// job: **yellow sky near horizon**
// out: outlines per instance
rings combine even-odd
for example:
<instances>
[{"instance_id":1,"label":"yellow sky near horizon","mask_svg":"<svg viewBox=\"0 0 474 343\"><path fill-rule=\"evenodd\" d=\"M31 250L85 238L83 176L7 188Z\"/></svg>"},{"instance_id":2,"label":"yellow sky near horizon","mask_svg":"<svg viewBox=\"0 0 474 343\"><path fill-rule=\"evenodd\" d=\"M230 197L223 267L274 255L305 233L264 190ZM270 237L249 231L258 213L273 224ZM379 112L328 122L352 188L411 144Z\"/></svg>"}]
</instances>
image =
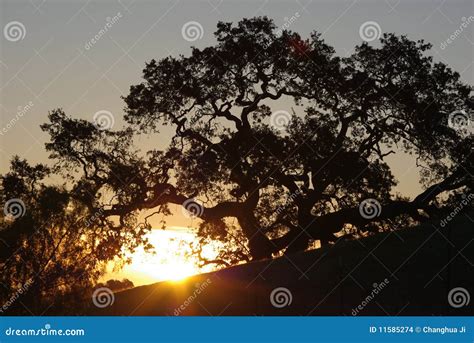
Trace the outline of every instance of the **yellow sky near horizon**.
<instances>
[{"instance_id":1,"label":"yellow sky near horizon","mask_svg":"<svg viewBox=\"0 0 474 343\"><path fill-rule=\"evenodd\" d=\"M103 282L111 279L128 279L137 286L154 283L159 281L174 280L179 280L189 276L214 270L213 266L209 266L202 268L199 267L197 257L189 257L190 247L187 245L196 239L196 235L191 228L183 227L170 226L165 229L154 228L147 236L150 244L154 246L154 252L145 252L143 248L138 248L134 253L130 255L132 262L126 265L121 269L113 271L114 264L110 263L106 274L99 280ZM212 247L207 246L203 253L206 257L211 258L218 252Z\"/></svg>"}]
</instances>

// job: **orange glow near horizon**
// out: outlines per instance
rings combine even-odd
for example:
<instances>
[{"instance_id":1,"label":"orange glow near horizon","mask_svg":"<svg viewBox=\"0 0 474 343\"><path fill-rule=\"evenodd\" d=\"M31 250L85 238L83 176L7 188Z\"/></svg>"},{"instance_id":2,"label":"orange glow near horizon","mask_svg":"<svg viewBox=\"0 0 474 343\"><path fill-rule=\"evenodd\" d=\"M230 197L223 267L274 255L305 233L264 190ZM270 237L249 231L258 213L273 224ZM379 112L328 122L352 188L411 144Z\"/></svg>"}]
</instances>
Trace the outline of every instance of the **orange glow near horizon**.
<instances>
[{"instance_id":1,"label":"orange glow near horizon","mask_svg":"<svg viewBox=\"0 0 474 343\"><path fill-rule=\"evenodd\" d=\"M190 249L185 245L197 239L190 229L179 227L171 227L167 230L157 229L153 229L148 235L149 242L154 246L154 253L150 252L145 252L142 247L138 249L131 255L132 263L125 265L120 271L112 271L112 265L102 279L104 281L111 279L122 279L126 278L132 281L135 286L168 280L177 281L181 280L189 276L213 270L209 268L199 268L197 258L186 256ZM206 246L205 250L210 257L216 254L216 250Z\"/></svg>"}]
</instances>

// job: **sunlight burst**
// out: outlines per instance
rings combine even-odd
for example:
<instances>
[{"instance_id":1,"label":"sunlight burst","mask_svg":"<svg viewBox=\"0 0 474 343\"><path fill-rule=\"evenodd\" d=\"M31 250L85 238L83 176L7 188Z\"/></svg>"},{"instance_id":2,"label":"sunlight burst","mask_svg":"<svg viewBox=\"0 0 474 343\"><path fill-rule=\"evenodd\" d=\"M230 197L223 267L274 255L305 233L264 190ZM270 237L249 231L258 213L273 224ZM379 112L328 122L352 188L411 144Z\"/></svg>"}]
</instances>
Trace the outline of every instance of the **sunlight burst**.
<instances>
[{"instance_id":1,"label":"sunlight burst","mask_svg":"<svg viewBox=\"0 0 474 343\"><path fill-rule=\"evenodd\" d=\"M182 280L189 276L198 274L204 271L198 266L197 259L189 256L189 249L188 244L192 242L196 239L195 235L187 228L182 228L172 227L167 230L153 229L147 236L149 240L150 244L154 246L155 253L147 252L140 248L130 255L132 262L121 270L116 272L111 271L104 277L107 279L113 278L118 279L126 278L133 281L135 286L160 281L170 280L177 281ZM206 247L206 253L213 253L208 251L210 248Z\"/></svg>"}]
</instances>

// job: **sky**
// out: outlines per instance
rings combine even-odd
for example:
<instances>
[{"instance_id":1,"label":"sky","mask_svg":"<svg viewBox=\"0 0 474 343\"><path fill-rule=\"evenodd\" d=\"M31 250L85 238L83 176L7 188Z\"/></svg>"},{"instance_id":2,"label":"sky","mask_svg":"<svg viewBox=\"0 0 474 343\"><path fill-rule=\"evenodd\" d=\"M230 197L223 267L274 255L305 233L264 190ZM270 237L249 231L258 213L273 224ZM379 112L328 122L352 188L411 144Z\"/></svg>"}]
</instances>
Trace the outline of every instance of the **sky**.
<instances>
[{"instance_id":1,"label":"sky","mask_svg":"<svg viewBox=\"0 0 474 343\"><path fill-rule=\"evenodd\" d=\"M218 21L237 21L245 17L264 15L271 17L279 27L294 17L289 28L307 37L315 29L342 56L349 55L362 40L359 30L367 22L376 22L382 31L408 35L411 39L424 39L433 44L432 54L436 60L444 62L460 73L464 82L473 84L473 21L447 45L446 40L473 14L474 1L447 1L313 1L309 0L267 1L125 1L52 1L48 0L12 1L1 0L0 5L0 26L2 30L0 49L0 173L4 173L12 156L17 154L34 163L43 162L48 158L44 147L47 137L38 126L47 121L48 110L63 108L70 116L91 120L98 110L113 114L114 128L121 128L124 103L121 97L127 95L130 85L140 82L141 74L146 62L152 59L159 59L170 55L189 54L191 46L204 47L216 42L213 35ZM399 189L402 194L414 195L419 192L418 175L412 158L390 155L389 161L400 183ZM189 22L197 22L202 28L200 39L192 41L183 37L182 27ZM95 41L91 41L108 22L110 28ZM13 31L8 31L15 23L21 34L15 38ZM171 132L163 132L165 138Z\"/></svg>"},{"instance_id":2,"label":"sky","mask_svg":"<svg viewBox=\"0 0 474 343\"><path fill-rule=\"evenodd\" d=\"M135 286L151 283L162 280L171 280L178 281L188 276L212 270L211 266L201 269L198 265L198 259L189 257L190 250L187 245L195 240L195 234L183 228L175 227L168 227L168 230L154 229L146 236L149 240L150 244L154 246L154 252L145 252L142 248L138 248L133 254L128 254L131 258L132 262L123 266L123 268L115 268L119 265L112 262L108 264L106 273L102 276L101 281L106 281L110 279L127 279L133 282ZM215 256L215 251L213 256L211 253L211 258ZM213 249L209 247L207 250Z\"/></svg>"}]
</instances>

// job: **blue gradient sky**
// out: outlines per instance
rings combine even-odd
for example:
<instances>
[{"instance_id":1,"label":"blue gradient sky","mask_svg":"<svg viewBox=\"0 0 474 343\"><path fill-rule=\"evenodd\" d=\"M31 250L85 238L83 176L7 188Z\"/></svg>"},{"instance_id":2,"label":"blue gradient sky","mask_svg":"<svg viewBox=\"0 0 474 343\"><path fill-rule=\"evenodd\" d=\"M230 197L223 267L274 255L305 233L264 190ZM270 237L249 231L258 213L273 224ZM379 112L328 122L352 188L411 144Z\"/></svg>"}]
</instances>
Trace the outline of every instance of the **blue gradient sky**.
<instances>
[{"instance_id":1,"label":"blue gradient sky","mask_svg":"<svg viewBox=\"0 0 474 343\"><path fill-rule=\"evenodd\" d=\"M473 22L463 33L444 49L439 46L460 26L463 18L474 14L472 1L257 1L33 1L2 1L0 7L1 28L11 21L20 21L26 28L26 37L14 43L1 36L0 55L1 90L0 97L0 129L17 116L18 107L33 102L32 108L5 133L0 136L0 172L5 172L11 156L17 154L34 162L45 161L47 154L42 147L47 138L38 126L45 122L49 110L61 107L71 116L92 119L93 114L100 110L111 111L115 118L115 129L120 127L124 104L120 97L127 94L130 85L139 82L145 62L153 58L158 59L168 55L189 54L191 45L202 47L212 44L217 21L237 21L244 17L266 15L274 19L277 25L282 25L286 18L299 12L299 17L290 28L306 36L313 30L321 32L328 43L334 46L339 55L351 54L355 45L362 43L358 29L365 21L376 21L381 27L382 31L408 35L412 39L424 39L434 45L432 53L436 60L445 62L460 73L465 83L473 84ZM418 175L412 159L405 156L390 156L390 162L399 181L401 193L412 195L419 191ZM204 27L203 39L191 43L182 38L181 29L187 21L197 21ZM112 17L120 13L121 17L97 43L87 51L84 46L107 22L107 17Z\"/></svg>"}]
</instances>

